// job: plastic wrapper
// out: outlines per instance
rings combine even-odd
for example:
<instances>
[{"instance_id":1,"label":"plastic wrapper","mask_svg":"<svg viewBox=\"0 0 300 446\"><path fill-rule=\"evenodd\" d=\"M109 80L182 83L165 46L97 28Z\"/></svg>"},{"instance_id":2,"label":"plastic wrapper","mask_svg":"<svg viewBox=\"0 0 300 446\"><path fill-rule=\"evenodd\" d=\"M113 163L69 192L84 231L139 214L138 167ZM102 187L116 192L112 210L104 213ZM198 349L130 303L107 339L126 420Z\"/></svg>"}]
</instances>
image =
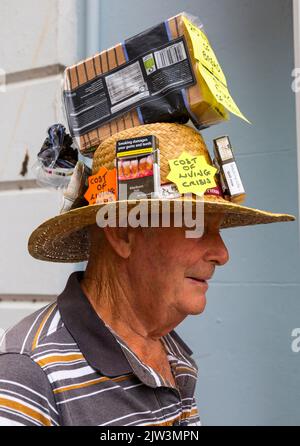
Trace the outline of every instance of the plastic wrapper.
<instances>
[{"instance_id":1,"label":"plastic wrapper","mask_svg":"<svg viewBox=\"0 0 300 446\"><path fill-rule=\"evenodd\" d=\"M218 102L200 73L193 43L184 18L188 18L197 28L203 28L199 20L185 13L181 13L115 46L66 69L64 76L64 102L70 131L80 151L86 155L93 152L104 139L122 130L144 124L159 122L177 122L183 124L190 120L199 130L228 119L228 113L222 104Z\"/></svg>"},{"instance_id":2,"label":"plastic wrapper","mask_svg":"<svg viewBox=\"0 0 300 446\"><path fill-rule=\"evenodd\" d=\"M36 177L37 183L42 187L48 187L58 189L66 188L72 175L76 164L78 160L78 151L72 147L73 141L70 135L66 133L65 127L61 124L55 124L48 128L48 135L43 144L37 156L37 160L33 167Z\"/></svg>"},{"instance_id":3,"label":"plastic wrapper","mask_svg":"<svg viewBox=\"0 0 300 446\"><path fill-rule=\"evenodd\" d=\"M87 204L86 200L84 198L84 194L87 189L88 185L88 178L91 174L91 169L86 166L82 161L78 161L75 167L74 171L66 189L65 189L63 193L63 198L60 213L66 212L74 208Z\"/></svg>"}]
</instances>

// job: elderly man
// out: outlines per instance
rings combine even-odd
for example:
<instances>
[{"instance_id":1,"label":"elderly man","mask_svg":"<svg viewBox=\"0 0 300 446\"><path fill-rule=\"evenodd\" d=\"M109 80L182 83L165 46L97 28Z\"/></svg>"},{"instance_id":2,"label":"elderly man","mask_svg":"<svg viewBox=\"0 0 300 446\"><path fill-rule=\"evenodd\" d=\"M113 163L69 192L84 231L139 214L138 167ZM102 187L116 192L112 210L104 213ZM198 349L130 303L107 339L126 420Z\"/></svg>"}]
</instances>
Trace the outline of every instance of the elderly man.
<instances>
[{"instance_id":1,"label":"elderly man","mask_svg":"<svg viewBox=\"0 0 300 446\"><path fill-rule=\"evenodd\" d=\"M134 426L201 425L194 394L198 369L190 349L173 329L188 316L202 313L205 307L208 282L212 277L216 266L223 266L228 260L228 253L220 235L221 228L243 225L293 220L292 216L275 214L244 207L224 199L217 188L208 190L204 198L204 229L200 237L186 237L186 227L152 227L108 226L101 229L96 223L96 213L104 204L90 204L76 208L45 222L32 235L29 242L30 253L36 258L55 261L77 261L89 259L85 272L76 272L71 275L65 289L55 302L24 319L6 334L0 359L0 425L71 425ZM178 157L183 150L202 155L211 163L208 152L200 135L189 127L173 124L155 124L123 132L111 138L97 149L93 163L93 174L98 171L109 153L112 159L106 167L112 167L116 140L139 134L154 135L159 139L161 156L161 174L163 182L168 174L168 151L174 142Z\"/></svg>"},{"instance_id":2,"label":"elderly man","mask_svg":"<svg viewBox=\"0 0 300 446\"><path fill-rule=\"evenodd\" d=\"M106 237L100 243L97 234L99 228L95 227L92 231L93 246L89 263L81 285L86 295L97 313L126 343L141 360L152 368L176 389L176 382L170 366L162 339L190 314L199 314L204 310L208 285L208 280L212 277L216 265L224 265L228 259L228 254L219 233L221 218L218 214L207 218L205 234L200 238L186 238L184 228L165 228L155 229L147 228L135 229L125 228L119 229L109 228L105 230ZM106 253L106 259L96 254L101 251ZM141 253L146 254L141 263Z\"/></svg>"}]
</instances>

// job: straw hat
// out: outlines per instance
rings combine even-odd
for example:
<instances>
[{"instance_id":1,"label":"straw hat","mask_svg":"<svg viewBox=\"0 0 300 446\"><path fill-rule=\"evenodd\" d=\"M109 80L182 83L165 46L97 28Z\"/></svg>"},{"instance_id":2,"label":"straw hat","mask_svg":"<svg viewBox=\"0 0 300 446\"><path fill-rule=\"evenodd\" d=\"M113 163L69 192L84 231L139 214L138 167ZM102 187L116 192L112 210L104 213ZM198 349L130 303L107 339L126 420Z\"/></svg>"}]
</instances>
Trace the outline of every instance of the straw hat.
<instances>
[{"instance_id":1,"label":"straw hat","mask_svg":"<svg viewBox=\"0 0 300 446\"><path fill-rule=\"evenodd\" d=\"M88 259L89 249L88 226L96 223L96 212L105 204L87 205L74 209L50 219L43 223L31 234L28 245L29 253L37 259L55 262L80 262ZM157 137L159 142L160 160L161 184L170 183L167 179L170 170L168 161L179 157L183 151L196 155L204 155L208 164L213 165L209 153L202 137L197 131L187 125L163 123L143 125L122 131L105 140L95 152L93 160L92 175L96 174L103 165L108 169L114 168L114 162L116 154L116 141L124 139L153 135ZM226 214L221 228L226 228L296 220L293 216L285 214L277 214L243 206L214 195L204 195L204 207L205 213L212 213L216 212ZM159 210L164 200L142 200L152 206L154 201ZM142 201L127 201L128 210ZM172 209L175 201L188 200L183 197L169 200ZM108 204L119 208L121 201ZM197 200L197 196L188 199L194 204Z\"/></svg>"}]
</instances>

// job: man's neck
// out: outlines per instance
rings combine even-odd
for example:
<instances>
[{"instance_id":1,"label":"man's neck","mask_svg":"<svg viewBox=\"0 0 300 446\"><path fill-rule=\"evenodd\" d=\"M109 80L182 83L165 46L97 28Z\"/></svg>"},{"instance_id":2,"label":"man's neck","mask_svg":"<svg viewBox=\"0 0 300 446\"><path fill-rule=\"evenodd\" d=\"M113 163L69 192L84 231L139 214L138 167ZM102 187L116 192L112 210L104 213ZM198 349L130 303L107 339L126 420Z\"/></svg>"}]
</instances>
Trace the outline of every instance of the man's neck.
<instances>
[{"instance_id":1,"label":"man's neck","mask_svg":"<svg viewBox=\"0 0 300 446\"><path fill-rule=\"evenodd\" d=\"M134 298L130 293L130 286L120 272L114 274L119 280L115 280L113 290L109 280L105 280L106 273L101 274L94 272L87 270L80 285L89 301L100 318L141 358L154 360L163 354L164 348L160 338L174 327L169 328L171 329L157 327L155 324L157 320L154 315L149 315L146 311L140 310L139 305L133 305ZM101 278L97 281L95 277ZM120 280L122 285L120 287Z\"/></svg>"}]
</instances>

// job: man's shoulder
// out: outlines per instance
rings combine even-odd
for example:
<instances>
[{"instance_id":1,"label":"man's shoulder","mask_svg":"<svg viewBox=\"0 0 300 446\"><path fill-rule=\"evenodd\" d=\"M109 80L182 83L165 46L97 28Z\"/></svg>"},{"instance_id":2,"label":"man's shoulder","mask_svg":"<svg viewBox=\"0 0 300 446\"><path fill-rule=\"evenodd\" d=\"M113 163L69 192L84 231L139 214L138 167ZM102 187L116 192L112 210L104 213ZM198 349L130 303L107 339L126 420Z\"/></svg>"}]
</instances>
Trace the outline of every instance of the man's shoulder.
<instances>
[{"instance_id":1,"label":"man's shoulder","mask_svg":"<svg viewBox=\"0 0 300 446\"><path fill-rule=\"evenodd\" d=\"M74 340L64 325L58 308L57 301L44 306L40 309L24 318L14 326L5 332L0 342L0 354L7 353L16 353L32 357L37 353L41 354L44 350L48 350L53 345L74 344Z\"/></svg>"}]
</instances>

